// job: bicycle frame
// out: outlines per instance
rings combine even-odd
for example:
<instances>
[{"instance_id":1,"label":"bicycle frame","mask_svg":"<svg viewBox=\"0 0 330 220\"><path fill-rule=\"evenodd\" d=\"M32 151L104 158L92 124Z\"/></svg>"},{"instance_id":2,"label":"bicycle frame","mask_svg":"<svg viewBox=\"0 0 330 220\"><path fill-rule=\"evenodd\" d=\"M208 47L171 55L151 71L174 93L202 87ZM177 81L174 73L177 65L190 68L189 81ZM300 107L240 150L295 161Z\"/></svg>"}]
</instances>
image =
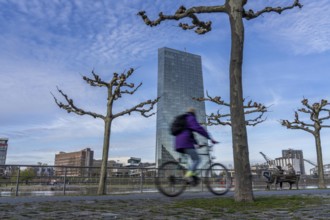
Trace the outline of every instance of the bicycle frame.
<instances>
[{"instance_id":1,"label":"bicycle frame","mask_svg":"<svg viewBox=\"0 0 330 220\"><path fill-rule=\"evenodd\" d=\"M212 151L214 145L200 144L199 143L199 148L196 149L198 149L207 148L206 153L198 153L199 156L206 156L207 158L207 160L205 164L206 169L212 165L213 163L213 159L216 158L212 156L210 152ZM189 155L182 153L181 153L179 158L177 160L180 164L182 166L188 169L189 163ZM197 170L198 174L200 174L202 170L200 169Z\"/></svg>"},{"instance_id":2,"label":"bicycle frame","mask_svg":"<svg viewBox=\"0 0 330 220\"><path fill-rule=\"evenodd\" d=\"M192 184L192 186L196 186L199 182L198 178L194 177L192 182L185 177L187 163L183 163L181 158L186 158L189 156L181 156L178 160L174 161L168 161L164 163L160 166L158 170L158 174L155 180L156 185L159 191L165 195L170 197L174 197L179 195L185 190L186 186ZM199 154L203 156L208 156L208 166L205 170L205 175L203 175L202 180L206 185L210 192L216 195L224 195L230 190L232 181L230 174L225 166L220 163L213 163L213 158L210 153L211 149L212 148L208 148L206 153Z\"/></svg>"}]
</instances>

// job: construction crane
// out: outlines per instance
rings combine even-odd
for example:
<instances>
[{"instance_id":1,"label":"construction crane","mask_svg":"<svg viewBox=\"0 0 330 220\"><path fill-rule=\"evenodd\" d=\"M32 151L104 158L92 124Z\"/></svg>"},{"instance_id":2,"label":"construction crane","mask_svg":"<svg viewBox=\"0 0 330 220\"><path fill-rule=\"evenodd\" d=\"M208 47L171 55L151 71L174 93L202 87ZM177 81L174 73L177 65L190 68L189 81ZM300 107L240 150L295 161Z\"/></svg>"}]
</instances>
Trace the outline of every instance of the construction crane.
<instances>
[{"instance_id":1,"label":"construction crane","mask_svg":"<svg viewBox=\"0 0 330 220\"><path fill-rule=\"evenodd\" d=\"M268 157L262 152L259 153L263 156L267 163L270 167L274 165L274 161Z\"/></svg>"},{"instance_id":2,"label":"construction crane","mask_svg":"<svg viewBox=\"0 0 330 220\"><path fill-rule=\"evenodd\" d=\"M313 172L313 175L317 175L317 166L318 168L317 164L316 164L313 162L309 160L306 159L302 159L305 161L314 166L316 168L310 169L310 170L311 175Z\"/></svg>"},{"instance_id":3,"label":"construction crane","mask_svg":"<svg viewBox=\"0 0 330 220\"><path fill-rule=\"evenodd\" d=\"M317 167L317 165L311 161L306 159L303 159L303 160L316 167Z\"/></svg>"}]
</instances>

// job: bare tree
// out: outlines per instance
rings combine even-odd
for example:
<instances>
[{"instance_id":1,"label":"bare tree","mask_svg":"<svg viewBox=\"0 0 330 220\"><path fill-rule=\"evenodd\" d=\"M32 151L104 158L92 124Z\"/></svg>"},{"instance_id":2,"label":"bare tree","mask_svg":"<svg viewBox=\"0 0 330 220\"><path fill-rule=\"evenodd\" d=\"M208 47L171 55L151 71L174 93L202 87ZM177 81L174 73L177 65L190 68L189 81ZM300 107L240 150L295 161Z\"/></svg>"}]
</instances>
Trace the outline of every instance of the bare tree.
<instances>
[{"instance_id":1,"label":"bare tree","mask_svg":"<svg viewBox=\"0 0 330 220\"><path fill-rule=\"evenodd\" d=\"M326 106L330 105L327 100L321 100L320 103L315 103L310 106L308 99L304 98L301 102L305 107L298 109L295 113L295 119L291 122L287 120L281 120L281 124L289 129L298 129L303 130L310 133L314 136L315 140L317 156L318 183L318 188L326 188L326 185L324 179L323 159L322 154L321 141L320 132L322 128L330 128L330 125L323 124L324 120L330 119L330 109L326 108ZM310 122L305 122L300 119L298 112L303 113L308 115Z\"/></svg>"},{"instance_id":2,"label":"bare tree","mask_svg":"<svg viewBox=\"0 0 330 220\"><path fill-rule=\"evenodd\" d=\"M243 104L244 112L245 115L254 115L254 117L252 116L248 118L250 119L246 119L245 124L247 126L255 126L265 121L266 119L267 118L263 118L264 113L268 111L267 107L260 103L254 102L251 100L244 104ZM221 113L218 109L217 113L211 113L210 115L206 115L206 117L207 121L206 121L205 125L210 126L222 125L224 126L228 125L230 126L232 125L231 118L231 114L229 113ZM207 102L205 101L208 101L214 103L220 106L224 106L230 108L230 104L226 102L219 96L211 97L207 92L206 96L208 97L193 98L194 100ZM243 99L243 103L245 102L245 99Z\"/></svg>"},{"instance_id":3,"label":"bare tree","mask_svg":"<svg viewBox=\"0 0 330 220\"><path fill-rule=\"evenodd\" d=\"M114 72L113 77L110 82L103 81L93 70L92 72L93 78L89 78L83 75L83 80L90 85L94 87L103 87L107 88L107 110L105 115L83 110L75 105L72 99L69 98L63 91L58 88L58 92L65 98L66 105L56 99L56 97L52 94L57 105L61 108L65 110L69 113L73 112L78 115L89 115L95 118L101 118L104 122L104 132L103 149L102 160L99 183L98 190L98 195L106 194L107 165L110 141L111 130L111 126L114 119L127 114L131 114L133 112L138 112L145 117L150 117L156 113L148 113L153 109L154 105L158 102L159 98L142 102L130 108L117 113L113 113L113 106L114 102L123 97L121 95L128 94L133 95L142 84L142 83L136 86L132 83L127 83L127 81L134 71L134 69L132 68L125 73L120 74Z\"/></svg>"},{"instance_id":4,"label":"bare tree","mask_svg":"<svg viewBox=\"0 0 330 220\"><path fill-rule=\"evenodd\" d=\"M137 14L142 18L146 25L153 27L158 25L162 22L168 20L179 20L187 18L191 20L191 24L183 23L179 23L179 26L184 30L194 30L198 34L204 34L211 31L212 22L210 21L205 22L200 20L197 15L205 13L224 13L228 15L230 23L231 37L231 52L229 73L230 75L230 109L232 120L232 133L234 157L235 177L235 201L252 201L254 200L252 188L252 176L250 168L249 155L244 113L243 102L242 71L244 39L244 26L243 19L251 20L260 16L266 13L273 12L280 14L284 11L290 9L297 7L301 8L302 6L298 0L294 0L293 4L287 7L267 7L262 10L256 12L251 9L247 10L244 8L249 0L225 0L224 5L212 6L199 6L188 8L188 9L181 5L173 15L166 15L162 12L159 13L159 16L156 20L152 21L147 16L145 11L141 11Z\"/></svg>"}]
</instances>

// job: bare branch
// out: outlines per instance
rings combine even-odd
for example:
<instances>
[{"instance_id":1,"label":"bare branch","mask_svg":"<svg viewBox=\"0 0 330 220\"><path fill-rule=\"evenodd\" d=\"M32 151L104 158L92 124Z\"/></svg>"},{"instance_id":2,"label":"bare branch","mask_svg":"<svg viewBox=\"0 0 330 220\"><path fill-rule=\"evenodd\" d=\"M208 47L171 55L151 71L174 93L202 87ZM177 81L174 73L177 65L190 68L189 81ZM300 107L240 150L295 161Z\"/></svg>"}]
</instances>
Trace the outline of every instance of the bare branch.
<instances>
[{"instance_id":1,"label":"bare branch","mask_svg":"<svg viewBox=\"0 0 330 220\"><path fill-rule=\"evenodd\" d=\"M321 123L325 120L330 119L330 109L323 108L326 107L324 106L330 105L327 100L323 100L322 98L321 103L320 111L327 112L328 112L328 116L323 117L319 119L321 122ZM322 127L326 127L326 125L322 125Z\"/></svg>"},{"instance_id":2,"label":"bare branch","mask_svg":"<svg viewBox=\"0 0 330 220\"><path fill-rule=\"evenodd\" d=\"M179 23L179 28L180 26L183 30L187 30L194 29L197 34L204 34L210 31L212 22L210 21L206 22L200 21L196 15L195 14L205 13L222 12L227 13L227 10L224 4L220 6L202 6L192 7L188 9L187 10L184 6L180 6L178 10L176 11L174 15L164 15L162 11L161 13L160 11L158 19L151 21L147 16L145 11L141 11L137 14L144 20L145 24L151 27L159 25L162 21L169 20L180 20L184 18L190 18L191 20L191 25L189 25L185 23Z\"/></svg>"},{"instance_id":3,"label":"bare branch","mask_svg":"<svg viewBox=\"0 0 330 220\"><path fill-rule=\"evenodd\" d=\"M212 102L216 104L225 106L230 107L230 104L229 103L225 103L220 96L212 97L209 95L207 91L206 92L207 98L203 97L197 98L193 97L193 100L200 101L208 101Z\"/></svg>"},{"instance_id":4,"label":"bare branch","mask_svg":"<svg viewBox=\"0 0 330 220\"><path fill-rule=\"evenodd\" d=\"M327 109L323 107L330 104L329 102L328 104L326 100L322 100L321 103L323 102L322 107L321 105L320 111L327 112L328 114L328 116L325 116L319 119L321 123L325 120L330 119L330 109ZM324 126L326 125L321 125Z\"/></svg>"},{"instance_id":5,"label":"bare branch","mask_svg":"<svg viewBox=\"0 0 330 220\"><path fill-rule=\"evenodd\" d=\"M245 121L246 125L250 126L254 126L265 121L267 119L262 119L264 113L268 111L268 108L261 104L262 103L252 102L252 100L242 107L246 109L244 113L246 115L247 115L255 113L259 113L259 116L256 117L252 119L249 119ZM209 126L218 125L230 125L231 127L231 118L230 120L231 114L229 113L225 114L221 114L218 110L216 114L212 113L211 114L206 116L207 118L207 122L202 124L204 124ZM193 100L200 101L209 101L222 106L230 107L230 104L222 100L221 97L217 96L216 97L212 97L206 92L207 97L193 98ZM228 118L227 119L226 121L220 120L224 118ZM244 98L243 103L245 100Z\"/></svg>"},{"instance_id":6,"label":"bare branch","mask_svg":"<svg viewBox=\"0 0 330 220\"><path fill-rule=\"evenodd\" d=\"M248 20L256 18L265 13L275 12L279 14L281 14L283 11L291 9L296 7L301 8L304 6L301 4L300 4L299 0L295 0L293 4L291 6L283 7L267 7L262 10L255 12L251 9L250 9L246 11L244 9L243 13L243 17L247 19Z\"/></svg>"},{"instance_id":7,"label":"bare branch","mask_svg":"<svg viewBox=\"0 0 330 220\"><path fill-rule=\"evenodd\" d=\"M328 101L323 99L319 103L315 103L312 105L310 105L308 99L304 98L301 102L306 108L301 108L297 110L299 111L295 111L295 117L294 121L291 122L287 120L283 120L282 119L281 124L289 129L299 129L304 130L313 134L317 133L322 128L329 128L330 126L330 125L322 125L323 121L329 119L330 119L330 109L325 108L325 106L329 105ZM298 112L305 113L309 115L310 119L313 123L306 123L300 120L299 116ZM328 116L323 116L325 117L320 118L320 113L323 111L328 112ZM313 128L314 130L310 129Z\"/></svg>"},{"instance_id":8,"label":"bare branch","mask_svg":"<svg viewBox=\"0 0 330 220\"><path fill-rule=\"evenodd\" d=\"M113 90L113 100L116 100L122 97L122 94L128 94L132 95L142 86L141 82L136 88L134 83L126 83L127 79L133 74L134 70L135 69L131 68L125 73L125 70L117 79L117 80L112 83L115 87ZM149 117L155 114L155 113L150 114L146 114L148 113L153 109L154 105L158 102L159 98L159 96L157 99L153 100L149 100L145 102L143 102L129 109L127 109L123 111L113 115L112 116L113 119L120 116L127 114L131 114L131 112L140 112L142 116L147 117ZM134 90L122 90L123 86L124 87L132 88ZM149 107L145 109L143 108L147 105L149 105Z\"/></svg>"},{"instance_id":9,"label":"bare branch","mask_svg":"<svg viewBox=\"0 0 330 220\"><path fill-rule=\"evenodd\" d=\"M280 122L282 126L288 127L286 128L289 129L297 129L304 130L314 135L314 131L310 129L309 128L307 125L299 121L300 122L290 122L287 120L281 120Z\"/></svg>"},{"instance_id":10,"label":"bare branch","mask_svg":"<svg viewBox=\"0 0 330 220\"><path fill-rule=\"evenodd\" d=\"M107 83L101 80L101 79L94 71L93 69L92 73L94 77L94 79L89 78L85 76L82 77L83 79L84 80L89 84L92 86L101 87L108 87L109 85L109 83Z\"/></svg>"},{"instance_id":11,"label":"bare branch","mask_svg":"<svg viewBox=\"0 0 330 220\"><path fill-rule=\"evenodd\" d=\"M263 119L262 118L264 114L264 112L260 112L262 113L257 117L254 119L252 119L246 120L246 125L249 126L256 126L256 125L261 123L265 121L266 121L267 118Z\"/></svg>"},{"instance_id":12,"label":"bare branch","mask_svg":"<svg viewBox=\"0 0 330 220\"><path fill-rule=\"evenodd\" d=\"M330 119L330 113L329 111L329 115L321 118L319 119L321 122L325 120ZM323 124L322 126L324 126Z\"/></svg>"},{"instance_id":13,"label":"bare branch","mask_svg":"<svg viewBox=\"0 0 330 220\"><path fill-rule=\"evenodd\" d=\"M114 78L115 79L111 81L110 86L110 90L112 91L111 95L114 97L110 97L114 100L120 99L122 94L134 94L137 89L143 84L141 82L137 87L137 88L132 91L130 91L126 90L122 91L122 87L126 87L133 88L136 86L132 83L128 84L127 82L126 84L127 79L133 74L134 70L135 69L131 68L125 73L125 70L119 77L117 73L115 73ZM112 87L115 86L115 88Z\"/></svg>"},{"instance_id":14,"label":"bare branch","mask_svg":"<svg viewBox=\"0 0 330 220\"><path fill-rule=\"evenodd\" d=\"M122 94L128 94L133 95L138 89L142 84L141 82L135 89L131 91L126 90L119 92ZM125 85L131 88L134 88L134 84L132 83L133 84Z\"/></svg>"},{"instance_id":15,"label":"bare branch","mask_svg":"<svg viewBox=\"0 0 330 220\"><path fill-rule=\"evenodd\" d=\"M231 121L228 119L227 120L227 121L220 120L223 118L229 118L230 118L230 114L220 114L220 113L218 110L216 114L212 113L211 114L206 116L206 123L201 123L208 126L219 125L223 125L223 126L227 125L231 126Z\"/></svg>"},{"instance_id":16,"label":"bare branch","mask_svg":"<svg viewBox=\"0 0 330 220\"><path fill-rule=\"evenodd\" d=\"M208 126L219 125L227 125L231 126L231 121L228 119L225 121L221 120L222 118L230 118L230 114L220 114L219 112L216 114L212 114L208 116L207 117L206 115L207 119L206 123L201 123ZM263 111L259 116L253 119L250 119L246 120L246 125L249 126L255 126L265 121L268 118L262 119L262 118L264 114Z\"/></svg>"},{"instance_id":17,"label":"bare branch","mask_svg":"<svg viewBox=\"0 0 330 220\"><path fill-rule=\"evenodd\" d=\"M148 113L152 110L155 104L159 101L160 97L157 97L159 98L153 100L149 100L145 102L143 102L129 109L127 109L123 111L113 115L112 117L113 119L123 115L128 114L130 115L133 112L140 112L141 115L145 117L149 117L155 114L155 112L154 112L150 114L146 114ZM149 105L149 107L145 109L143 108L147 105Z\"/></svg>"},{"instance_id":18,"label":"bare branch","mask_svg":"<svg viewBox=\"0 0 330 220\"><path fill-rule=\"evenodd\" d=\"M56 104L61 108L65 110L69 113L73 112L74 113L78 115L89 115L95 118L100 118L104 120L105 118L105 116L92 112L86 111L77 107L74 103L72 99L71 99L61 90L57 87L58 92L64 97L67 103L68 104L64 104L56 99L56 97L51 93L54 99Z\"/></svg>"},{"instance_id":19,"label":"bare branch","mask_svg":"<svg viewBox=\"0 0 330 220\"><path fill-rule=\"evenodd\" d=\"M305 98L300 102L309 109L313 111L313 108L310 104L309 106L309 102L308 99Z\"/></svg>"},{"instance_id":20,"label":"bare branch","mask_svg":"<svg viewBox=\"0 0 330 220\"><path fill-rule=\"evenodd\" d=\"M308 114L312 114L312 111L310 110L304 109L306 108L302 108L297 110L300 112L302 112Z\"/></svg>"},{"instance_id":21,"label":"bare branch","mask_svg":"<svg viewBox=\"0 0 330 220\"><path fill-rule=\"evenodd\" d=\"M253 110L248 110L243 113L248 114L259 112L263 113L268 111L268 107L267 107L260 103L254 102L253 103L251 99L247 104L248 105L243 105L243 108L246 109L251 109Z\"/></svg>"}]
</instances>

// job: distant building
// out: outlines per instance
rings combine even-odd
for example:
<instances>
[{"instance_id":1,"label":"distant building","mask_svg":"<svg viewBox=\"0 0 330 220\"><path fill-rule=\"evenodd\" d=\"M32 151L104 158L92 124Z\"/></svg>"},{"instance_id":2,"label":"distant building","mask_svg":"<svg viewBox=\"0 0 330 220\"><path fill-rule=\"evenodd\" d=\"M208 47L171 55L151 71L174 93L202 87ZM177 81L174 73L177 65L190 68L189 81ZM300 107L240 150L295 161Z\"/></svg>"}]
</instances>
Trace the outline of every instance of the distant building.
<instances>
[{"instance_id":1,"label":"distant building","mask_svg":"<svg viewBox=\"0 0 330 220\"><path fill-rule=\"evenodd\" d=\"M300 165L300 160L296 158L279 157L281 158L275 158L275 165L277 166L281 166L281 167L284 171L288 171L290 165L288 164L291 164L296 173L297 174L301 174Z\"/></svg>"},{"instance_id":2,"label":"distant building","mask_svg":"<svg viewBox=\"0 0 330 220\"><path fill-rule=\"evenodd\" d=\"M6 138L0 138L0 165L5 165L6 163L6 158L8 146L8 139Z\"/></svg>"},{"instance_id":3,"label":"distant building","mask_svg":"<svg viewBox=\"0 0 330 220\"><path fill-rule=\"evenodd\" d=\"M124 167L128 168L128 175L131 176L142 176L140 175L148 176L152 176L155 172L155 163L147 163L149 162L142 163L140 158L131 157L127 162L129 163Z\"/></svg>"},{"instance_id":4,"label":"distant building","mask_svg":"<svg viewBox=\"0 0 330 220\"><path fill-rule=\"evenodd\" d=\"M188 107L192 107L196 109L196 114L198 122L205 122L206 118L205 103L193 100L192 98L204 97L204 91L201 56L165 47L158 49L158 80L157 93L161 98L157 104L156 147L156 163L157 167L164 162L179 158L179 154L173 149L174 140L173 136L169 133L169 127L175 116L182 114L186 111ZM205 143L207 140L198 135L196 136L200 143ZM205 166L205 161L201 161L201 167ZM201 152L207 149L200 149Z\"/></svg>"},{"instance_id":5,"label":"distant building","mask_svg":"<svg viewBox=\"0 0 330 220\"><path fill-rule=\"evenodd\" d=\"M1 167L0 168L0 176L10 177L14 171L18 170L19 168L18 166L14 165L7 165L4 167L5 166Z\"/></svg>"},{"instance_id":6,"label":"distant building","mask_svg":"<svg viewBox=\"0 0 330 220\"><path fill-rule=\"evenodd\" d=\"M141 162L141 158L138 158L132 157L126 162L128 162L130 166L139 166L139 165Z\"/></svg>"},{"instance_id":7,"label":"distant building","mask_svg":"<svg viewBox=\"0 0 330 220\"><path fill-rule=\"evenodd\" d=\"M324 176L329 177L330 177L330 164L325 164L323 167ZM316 166L310 169L310 174L315 176L316 178L318 175L318 167Z\"/></svg>"},{"instance_id":8,"label":"distant building","mask_svg":"<svg viewBox=\"0 0 330 220\"><path fill-rule=\"evenodd\" d=\"M63 168L55 167L55 175L58 176L62 176L66 174L68 176L89 176L90 174L90 167L93 166L93 160L94 152L89 148L80 151L67 153L65 152L59 152L61 153L55 155L55 166L67 166L67 169ZM74 167L84 167L82 168L72 168Z\"/></svg>"},{"instance_id":9,"label":"distant building","mask_svg":"<svg viewBox=\"0 0 330 220\"><path fill-rule=\"evenodd\" d=\"M50 166L49 166L46 164L38 163L39 167L33 167L34 170L38 177L39 176L47 176L49 177L54 175L54 167Z\"/></svg>"},{"instance_id":10,"label":"distant building","mask_svg":"<svg viewBox=\"0 0 330 220\"><path fill-rule=\"evenodd\" d=\"M124 164L114 160L109 160L107 166L108 167L107 172L107 176L110 177L121 177L136 176L140 176L143 172L143 175L150 175L155 173L155 163L141 162L141 158L131 157L127 160L127 165ZM99 176L102 160L94 160L93 165L92 176Z\"/></svg>"},{"instance_id":11,"label":"distant building","mask_svg":"<svg viewBox=\"0 0 330 220\"><path fill-rule=\"evenodd\" d=\"M303 154L302 150L297 150L289 149L287 150L282 150L282 157L276 158L274 160L265 155L264 153L260 152L267 162L267 165L269 169L276 169L276 167L280 166L284 171L288 171L289 170L289 166L292 166L296 173L297 174L305 174L305 170L304 163Z\"/></svg>"},{"instance_id":12,"label":"distant building","mask_svg":"<svg viewBox=\"0 0 330 220\"><path fill-rule=\"evenodd\" d=\"M304 175L305 173L306 175L304 163L303 151L301 150L288 149L286 150L282 150L282 157L285 158L294 158L298 159L298 164L296 166L299 167L300 174ZM297 169L295 167L293 168Z\"/></svg>"},{"instance_id":13,"label":"distant building","mask_svg":"<svg viewBox=\"0 0 330 220\"><path fill-rule=\"evenodd\" d=\"M107 170L107 175L108 177L115 176L123 176L127 175L128 171L125 169L123 169L123 164L115 161L116 160L109 160L107 164L108 169ZM95 160L93 161L93 165L92 174L90 175L94 176L98 176L100 175L100 171L102 162L102 160Z\"/></svg>"}]
</instances>

